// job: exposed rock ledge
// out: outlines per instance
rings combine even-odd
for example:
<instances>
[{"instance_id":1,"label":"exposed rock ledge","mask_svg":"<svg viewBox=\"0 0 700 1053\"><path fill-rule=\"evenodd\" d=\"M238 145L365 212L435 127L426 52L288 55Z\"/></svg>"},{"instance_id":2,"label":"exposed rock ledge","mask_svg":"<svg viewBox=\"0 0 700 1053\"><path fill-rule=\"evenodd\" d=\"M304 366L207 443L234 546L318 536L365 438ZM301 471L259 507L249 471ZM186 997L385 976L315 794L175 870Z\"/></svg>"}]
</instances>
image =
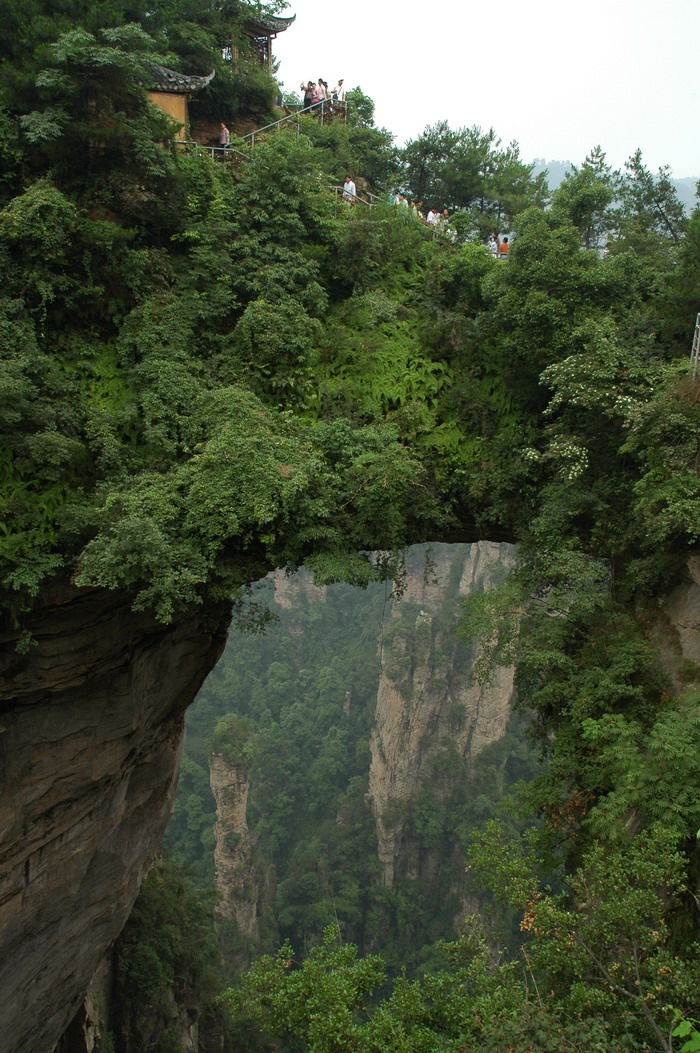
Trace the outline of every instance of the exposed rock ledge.
<instances>
[{"instance_id":1,"label":"exposed rock ledge","mask_svg":"<svg viewBox=\"0 0 700 1053\"><path fill-rule=\"evenodd\" d=\"M37 643L26 656L17 656L13 632L0 633L0 1005L0 1049L5 1053L51 1053L80 1005L91 977L127 918L141 882L158 850L170 813L178 767L184 712L223 649L229 609L201 610L168 627L154 621L151 615L132 613L127 596L105 590L56 589L29 627Z\"/></svg>"}]
</instances>

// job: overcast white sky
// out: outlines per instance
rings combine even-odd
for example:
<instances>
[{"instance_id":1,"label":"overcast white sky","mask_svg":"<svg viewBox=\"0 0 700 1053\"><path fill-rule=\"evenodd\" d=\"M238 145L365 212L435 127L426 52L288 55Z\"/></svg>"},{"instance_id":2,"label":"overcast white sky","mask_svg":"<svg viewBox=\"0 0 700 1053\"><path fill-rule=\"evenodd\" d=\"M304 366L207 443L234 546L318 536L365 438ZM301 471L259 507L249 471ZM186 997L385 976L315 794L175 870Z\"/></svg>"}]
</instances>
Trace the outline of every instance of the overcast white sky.
<instances>
[{"instance_id":1,"label":"overcast white sky","mask_svg":"<svg viewBox=\"0 0 700 1053\"><path fill-rule=\"evenodd\" d=\"M398 143L419 136L426 126L445 118L452 127L479 125L484 129L493 128L504 143L517 139L523 158L581 162L591 147L600 143L614 167L619 167L639 146L650 169L669 164L675 177L700 176L700 0L584 0L577 3L548 0L475 0L425 0L424 4L392 3L385 0L291 0L285 15L296 13L296 22L273 43L285 89L298 91L302 79L335 81L343 75L346 87L360 86L376 102L375 122L394 133Z\"/></svg>"}]
</instances>

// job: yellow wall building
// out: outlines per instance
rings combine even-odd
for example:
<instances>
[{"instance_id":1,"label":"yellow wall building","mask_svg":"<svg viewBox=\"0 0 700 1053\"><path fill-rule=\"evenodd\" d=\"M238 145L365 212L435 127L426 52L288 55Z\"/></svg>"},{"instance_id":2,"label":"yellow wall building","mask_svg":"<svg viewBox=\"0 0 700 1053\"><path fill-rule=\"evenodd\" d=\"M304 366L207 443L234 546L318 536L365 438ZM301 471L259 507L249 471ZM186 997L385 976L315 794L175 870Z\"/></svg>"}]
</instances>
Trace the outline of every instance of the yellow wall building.
<instances>
[{"instance_id":1,"label":"yellow wall building","mask_svg":"<svg viewBox=\"0 0 700 1053\"><path fill-rule=\"evenodd\" d=\"M214 76L214 72L205 77L185 75L161 66L152 65L148 67L152 78L148 93L150 101L164 112L174 118L180 125L179 137L185 138L189 136L187 103L190 98L209 84Z\"/></svg>"}]
</instances>

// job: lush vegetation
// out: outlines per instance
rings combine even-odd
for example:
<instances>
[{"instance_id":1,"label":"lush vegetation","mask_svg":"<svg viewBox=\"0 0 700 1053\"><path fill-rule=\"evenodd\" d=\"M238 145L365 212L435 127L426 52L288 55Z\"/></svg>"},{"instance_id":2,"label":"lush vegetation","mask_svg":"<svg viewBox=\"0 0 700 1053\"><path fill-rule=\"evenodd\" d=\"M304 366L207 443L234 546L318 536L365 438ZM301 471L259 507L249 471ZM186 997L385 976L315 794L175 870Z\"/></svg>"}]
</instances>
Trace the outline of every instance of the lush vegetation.
<instances>
[{"instance_id":1,"label":"lush vegetation","mask_svg":"<svg viewBox=\"0 0 700 1053\"><path fill-rule=\"evenodd\" d=\"M3 489L2 588L10 607L22 608L51 573L72 573L78 582L132 589L136 604L152 606L163 619L207 594L228 594L266 569L315 553L328 575L373 576L366 562L353 555L360 548L391 548L444 517L426 469L396 421L379 413L338 423L317 383L318 340L330 303L348 300L367 254L351 220L324 189L334 176L323 163L333 144L316 150L307 136L279 135L236 174L204 157L164 150L175 128L147 101L148 67L166 41L111 11L112 26L94 25L93 11L74 11L85 27L61 34L62 22L48 20L56 41L44 42L47 16L28 25L37 36L4 63L2 75L4 172L0 236L6 279L3 290ZM427 248L413 230L399 237L418 265Z\"/></svg>"},{"instance_id":2,"label":"lush vegetation","mask_svg":"<svg viewBox=\"0 0 700 1053\"><path fill-rule=\"evenodd\" d=\"M400 824L403 853L390 888L381 884L374 819L367 804L370 747L382 652L384 672L408 706L412 704L404 673L419 660L430 666L438 692L442 674L449 676L455 691L467 685L470 650L459 644L442 659L436 649L456 627L459 615L457 588L467 549L461 545L462 560L455 560L456 578L443 594L442 626L435 616L423 658L417 656L416 605L388 596L386 585L370 585L365 591L335 584L319 595L308 575L294 577L285 588L285 606L270 603L277 619L262 636L233 631L224 656L189 713L180 787L166 841L167 847L197 867L198 880L207 887L212 881L214 805L209 786L209 756L213 750L250 779L248 822L255 847L248 875L255 887L260 938L248 945L227 928L224 958L241 951L243 960L288 938L297 955L319 942L328 924L341 924L344 935L365 950L379 947L391 970L424 968L436 939L451 936L464 899L476 894L463 871L472 826L503 813L499 803L513 782L532 776L535 763L516 726L472 763L447 741L432 744L430 770L417 775L413 795L396 803L383 822ZM410 572L429 573L430 551L412 551ZM268 581L256 593L256 604L263 605L272 587ZM387 653L403 655L404 669ZM518 826L507 812L509 831Z\"/></svg>"},{"instance_id":3,"label":"lush vegetation","mask_svg":"<svg viewBox=\"0 0 700 1053\"><path fill-rule=\"evenodd\" d=\"M546 767L528 791L531 814L542 820L523 853L491 826L475 842L471 865L522 914L523 951L512 960L496 960L477 926L445 952L451 963L423 978L398 980L388 1001L369 997L384 982L381 964L323 943L301 968L289 969L289 951L263 961L229 1002L258 1026L312 1050L535 1049L671 1050L691 1035L697 1011L698 777L698 668L691 662L661 665L649 639L658 620L658 595L675 585L700 536L700 384L687 371L687 351L700 296L700 211L684 218L665 172L650 174L638 154L617 174L595 150L545 206L543 187L512 146L502 150L493 133L436 126L396 157L357 93L357 121L345 130L307 122L300 135L275 134L233 172L206 157L170 149L175 128L146 98L149 62L217 75L201 105L213 121L270 104L270 86L251 72L247 96L221 56L243 7L180 3L4 2L0 79L1 459L0 584L4 606L19 625L51 575L132 592L134 603L170 620L188 605L235 594L272 567L307 564L321 580L366 584L393 570L362 555L434 536L507 537L520 544L520 567L503 588L469 608L464 631L492 643L492 660L517 660L520 704L532 714ZM345 209L326 189L348 167L361 168L379 189L386 179L460 210L451 239L433 239L401 208ZM325 762L313 773L320 783L341 759L351 784L356 771L331 716L314 729ZM478 237L495 224L516 234L508 263L489 258ZM283 842L285 796L273 793L269 837ZM366 878L350 868L347 919ZM268 749L286 743L269 702ZM322 926L323 910L306 929L312 943ZM285 905L290 917L301 893L292 885Z\"/></svg>"},{"instance_id":4,"label":"lush vegetation","mask_svg":"<svg viewBox=\"0 0 700 1053\"><path fill-rule=\"evenodd\" d=\"M110 1002L112 1009L109 1029L102 1037L102 1047L109 1053L143 1050L152 1053L180 1053L182 1035L198 1020L203 1034L208 1020L216 1017L215 997L219 986L215 967L218 955L216 933L213 921L213 897L195 889L185 868L166 857L156 863L143 884L135 907L114 948L112 973L114 989Z\"/></svg>"}]
</instances>

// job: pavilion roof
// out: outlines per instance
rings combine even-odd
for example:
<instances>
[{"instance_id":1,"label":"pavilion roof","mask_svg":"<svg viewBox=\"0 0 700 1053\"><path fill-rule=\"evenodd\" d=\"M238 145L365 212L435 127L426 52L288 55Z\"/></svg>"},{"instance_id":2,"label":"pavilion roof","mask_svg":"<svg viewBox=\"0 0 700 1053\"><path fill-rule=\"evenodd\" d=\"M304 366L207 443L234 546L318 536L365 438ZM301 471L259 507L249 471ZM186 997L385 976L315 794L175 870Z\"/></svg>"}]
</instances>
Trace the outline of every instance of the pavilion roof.
<instances>
[{"instance_id":1,"label":"pavilion roof","mask_svg":"<svg viewBox=\"0 0 700 1053\"><path fill-rule=\"evenodd\" d=\"M287 18L261 13L254 17L247 18L243 24L244 31L253 36L260 37L272 36L284 31L295 21L296 15Z\"/></svg>"},{"instance_id":2,"label":"pavilion roof","mask_svg":"<svg viewBox=\"0 0 700 1053\"><path fill-rule=\"evenodd\" d=\"M208 85L215 76L215 71L206 76L196 76L184 74L159 65L149 64L148 69L151 79L150 90L186 93L193 93L202 89Z\"/></svg>"}]
</instances>

